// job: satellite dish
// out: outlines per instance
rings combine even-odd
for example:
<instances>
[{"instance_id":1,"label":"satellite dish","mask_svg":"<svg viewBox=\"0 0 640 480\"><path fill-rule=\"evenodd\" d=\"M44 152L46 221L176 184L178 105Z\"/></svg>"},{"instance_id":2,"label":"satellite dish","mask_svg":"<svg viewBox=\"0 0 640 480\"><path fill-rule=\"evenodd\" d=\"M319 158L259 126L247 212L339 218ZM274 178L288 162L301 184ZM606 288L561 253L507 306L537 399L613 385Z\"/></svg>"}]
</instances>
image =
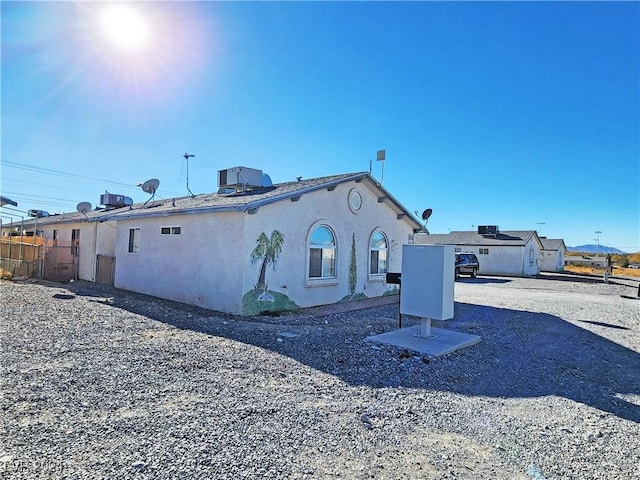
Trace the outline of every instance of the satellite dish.
<instances>
[{"instance_id":1,"label":"satellite dish","mask_svg":"<svg viewBox=\"0 0 640 480\"><path fill-rule=\"evenodd\" d=\"M160 183L158 179L151 179L146 181L141 185L142 190L147 193L154 195Z\"/></svg>"},{"instance_id":2,"label":"satellite dish","mask_svg":"<svg viewBox=\"0 0 640 480\"><path fill-rule=\"evenodd\" d=\"M82 213L82 214L86 215L86 213L90 211L92 207L91 203L87 202L82 202L78 203L76 208L78 212Z\"/></svg>"},{"instance_id":3,"label":"satellite dish","mask_svg":"<svg viewBox=\"0 0 640 480\"><path fill-rule=\"evenodd\" d=\"M422 212L422 218L425 222L429 219L433 212L434 211L430 208L427 209Z\"/></svg>"}]
</instances>

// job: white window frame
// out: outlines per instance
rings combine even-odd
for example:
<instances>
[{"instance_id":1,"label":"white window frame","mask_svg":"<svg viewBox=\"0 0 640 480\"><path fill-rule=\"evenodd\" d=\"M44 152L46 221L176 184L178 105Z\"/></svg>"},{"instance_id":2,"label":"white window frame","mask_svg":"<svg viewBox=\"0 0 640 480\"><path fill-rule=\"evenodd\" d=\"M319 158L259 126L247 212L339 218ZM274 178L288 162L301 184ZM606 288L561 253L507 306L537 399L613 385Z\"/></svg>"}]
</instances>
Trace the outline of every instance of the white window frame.
<instances>
[{"instance_id":1,"label":"white window frame","mask_svg":"<svg viewBox=\"0 0 640 480\"><path fill-rule=\"evenodd\" d=\"M180 235L181 235L181 226L162 226L160 230L160 234L163 236ZM164 231L167 230L166 232Z\"/></svg>"},{"instance_id":2,"label":"white window frame","mask_svg":"<svg viewBox=\"0 0 640 480\"><path fill-rule=\"evenodd\" d=\"M311 284L325 284L329 282L335 283L337 279L338 253L337 236L335 232L329 225L322 223L313 226L309 232L307 244L307 281ZM331 235L333 239L333 245L327 245L313 244L312 241L313 234L320 228L325 228ZM320 250L321 265L320 266L320 276L311 276L312 271L311 267L312 257L312 250ZM325 260L332 258L333 266L325 265ZM332 271L327 272L326 269L332 269Z\"/></svg>"},{"instance_id":3,"label":"white window frame","mask_svg":"<svg viewBox=\"0 0 640 480\"><path fill-rule=\"evenodd\" d=\"M140 227L134 227L129 229L128 246L128 253L131 254L136 255L140 253Z\"/></svg>"},{"instance_id":4,"label":"white window frame","mask_svg":"<svg viewBox=\"0 0 640 480\"><path fill-rule=\"evenodd\" d=\"M369 242L369 256L368 260L369 266L369 276L375 278L385 276L389 269L389 241L388 237L385 232L379 229L375 229L370 237ZM374 238L378 234L382 235L384 239L385 243L385 248L375 248L371 245ZM384 252L384 262L386 267L384 271L380 271L380 252ZM372 260L373 252L377 252L377 263L375 272L372 271L374 266Z\"/></svg>"}]
</instances>

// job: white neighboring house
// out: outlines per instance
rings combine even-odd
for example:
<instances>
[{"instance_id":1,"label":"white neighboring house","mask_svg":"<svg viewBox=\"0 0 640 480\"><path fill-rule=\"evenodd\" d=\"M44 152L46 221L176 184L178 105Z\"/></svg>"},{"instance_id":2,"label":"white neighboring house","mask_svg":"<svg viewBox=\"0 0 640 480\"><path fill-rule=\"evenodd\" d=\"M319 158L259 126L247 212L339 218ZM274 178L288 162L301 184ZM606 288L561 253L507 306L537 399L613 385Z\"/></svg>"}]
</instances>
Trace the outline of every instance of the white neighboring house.
<instances>
[{"instance_id":1,"label":"white neighboring house","mask_svg":"<svg viewBox=\"0 0 640 480\"><path fill-rule=\"evenodd\" d=\"M44 261L44 278L50 280L64 282L74 279L79 279L94 282L99 280L98 276L99 264L102 264L104 283L112 283L113 271L113 262L115 250L115 222L107 220L106 214L110 211L102 209L87 212L83 214L78 212L57 214L44 217L25 220L24 225L25 230L28 235L38 235L54 242L55 247L47 249L50 262ZM63 271L59 267L68 265L70 266ZM3 235L10 233L3 227Z\"/></svg>"},{"instance_id":2,"label":"white neighboring house","mask_svg":"<svg viewBox=\"0 0 640 480\"><path fill-rule=\"evenodd\" d=\"M120 208L62 215L38 222L38 227L49 238L53 238L53 229L57 230L58 243L71 241L72 231L79 231L79 278L96 282L98 255L111 255L115 263L113 283L115 287L234 314L249 314L334 303L346 299L379 296L397 292L396 286L386 284L386 272L400 272L402 249L423 226L385 189L367 172L358 172L264 186L247 184L213 193L135 204Z\"/></svg>"},{"instance_id":3,"label":"white neighboring house","mask_svg":"<svg viewBox=\"0 0 640 480\"><path fill-rule=\"evenodd\" d=\"M549 239L544 237L540 237L543 247L540 253L540 270L546 272L561 272L564 270L565 262L565 256L567 252L566 245L562 239Z\"/></svg>"},{"instance_id":4,"label":"white neighboring house","mask_svg":"<svg viewBox=\"0 0 640 480\"><path fill-rule=\"evenodd\" d=\"M567 255L565 258L565 265L570 265L595 268L600 268L604 269L608 267L608 260L606 256L592 255L579 254L577 255Z\"/></svg>"},{"instance_id":5,"label":"white neighboring house","mask_svg":"<svg viewBox=\"0 0 640 480\"><path fill-rule=\"evenodd\" d=\"M455 252L471 252L477 255L479 262L479 273L487 275L526 276L534 276L540 273L539 259L542 243L535 230L527 231L498 231L498 227L492 227L494 233L480 233L473 231L453 231L448 234L418 234L413 238L416 244L441 244L455 245Z\"/></svg>"}]
</instances>

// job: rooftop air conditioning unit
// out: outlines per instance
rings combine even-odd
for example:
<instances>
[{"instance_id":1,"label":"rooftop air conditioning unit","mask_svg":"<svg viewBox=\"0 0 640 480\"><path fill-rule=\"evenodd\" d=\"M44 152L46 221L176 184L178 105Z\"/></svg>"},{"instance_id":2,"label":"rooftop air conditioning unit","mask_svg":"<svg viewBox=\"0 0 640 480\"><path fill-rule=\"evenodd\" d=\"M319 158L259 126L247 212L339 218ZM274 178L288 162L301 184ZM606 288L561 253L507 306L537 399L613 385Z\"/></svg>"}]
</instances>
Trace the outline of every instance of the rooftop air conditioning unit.
<instances>
[{"instance_id":1,"label":"rooftop air conditioning unit","mask_svg":"<svg viewBox=\"0 0 640 480\"><path fill-rule=\"evenodd\" d=\"M129 197L123 196L125 195L112 194L106 191L104 195L103 193L100 198L100 204L110 208L119 208L127 206L131 206L133 204L133 200Z\"/></svg>"},{"instance_id":2,"label":"rooftop air conditioning unit","mask_svg":"<svg viewBox=\"0 0 640 480\"><path fill-rule=\"evenodd\" d=\"M498 232L498 226L492 225L488 225L490 226L478 226L478 234L482 235L491 236L497 236Z\"/></svg>"},{"instance_id":3,"label":"rooftop air conditioning unit","mask_svg":"<svg viewBox=\"0 0 640 480\"><path fill-rule=\"evenodd\" d=\"M218 171L218 186L222 188L231 188L239 190L258 188L263 186L263 175L261 170L244 167L240 166Z\"/></svg>"},{"instance_id":4,"label":"rooftop air conditioning unit","mask_svg":"<svg viewBox=\"0 0 640 480\"><path fill-rule=\"evenodd\" d=\"M50 215L47 211L31 209L29 210L28 211L28 215L31 217L41 218L50 216Z\"/></svg>"}]
</instances>

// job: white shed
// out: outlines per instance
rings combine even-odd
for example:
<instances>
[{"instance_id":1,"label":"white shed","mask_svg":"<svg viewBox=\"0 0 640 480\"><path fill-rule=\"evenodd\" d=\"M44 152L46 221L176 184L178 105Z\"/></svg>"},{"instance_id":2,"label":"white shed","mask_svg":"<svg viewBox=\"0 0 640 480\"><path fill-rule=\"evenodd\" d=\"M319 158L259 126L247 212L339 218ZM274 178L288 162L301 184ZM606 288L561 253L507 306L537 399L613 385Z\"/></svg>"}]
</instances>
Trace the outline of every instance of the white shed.
<instances>
[{"instance_id":1,"label":"white shed","mask_svg":"<svg viewBox=\"0 0 640 480\"><path fill-rule=\"evenodd\" d=\"M543 247L540 253L540 270L547 272L560 272L564 270L565 262L565 256L567 252L566 245L562 239L550 239L543 237L540 238Z\"/></svg>"}]
</instances>

